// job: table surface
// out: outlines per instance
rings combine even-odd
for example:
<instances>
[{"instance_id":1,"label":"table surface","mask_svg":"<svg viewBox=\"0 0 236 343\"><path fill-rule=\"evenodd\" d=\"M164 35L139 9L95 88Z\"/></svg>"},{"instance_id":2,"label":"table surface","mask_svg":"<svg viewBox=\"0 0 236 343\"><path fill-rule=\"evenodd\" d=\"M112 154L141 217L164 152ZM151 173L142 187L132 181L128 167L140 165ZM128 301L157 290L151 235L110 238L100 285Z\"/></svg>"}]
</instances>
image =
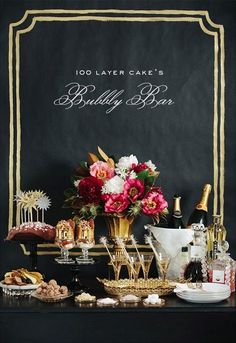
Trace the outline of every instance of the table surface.
<instances>
[{"instance_id":1,"label":"table surface","mask_svg":"<svg viewBox=\"0 0 236 343\"><path fill-rule=\"evenodd\" d=\"M226 300L218 303L208 304L196 304L185 302L173 294L165 297L165 306L161 308L145 307L141 303L129 306L120 304L115 307L99 307L95 304L91 308L84 305L80 306L74 302L74 296L59 303L44 303L35 298L0 295L0 342L17 343L59 343L63 342L72 343L82 342L87 343L133 343L188 343L191 336L191 343L236 343L236 301L235 292ZM98 297L96 298L108 296L98 283L92 282L90 292ZM196 325L201 328L196 335L191 334L197 330ZM224 330L215 330L222 327L223 322Z\"/></svg>"},{"instance_id":2,"label":"table surface","mask_svg":"<svg viewBox=\"0 0 236 343\"><path fill-rule=\"evenodd\" d=\"M153 307L145 307L141 302L137 304L120 304L114 307L98 307L96 304L92 305L81 305L74 302L74 296L58 303L44 303L32 297L22 297L8 296L3 293L0 297L0 313L35 312L33 313L50 312L55 312L59 313L62 312L66 313L81 312L155 312L161 312L159 311L168 312L223 312L221 313L229 312L236 313L236 297L235 293L232 293L229 299L216 303L201 304L190 303L178 298L175 294L163 297L165 300L165 306L161 308ZM90 283L90 293L95 294L98 298L110 296L103 291L101 286L97 283Z\"/></svg>"}]
</instances>

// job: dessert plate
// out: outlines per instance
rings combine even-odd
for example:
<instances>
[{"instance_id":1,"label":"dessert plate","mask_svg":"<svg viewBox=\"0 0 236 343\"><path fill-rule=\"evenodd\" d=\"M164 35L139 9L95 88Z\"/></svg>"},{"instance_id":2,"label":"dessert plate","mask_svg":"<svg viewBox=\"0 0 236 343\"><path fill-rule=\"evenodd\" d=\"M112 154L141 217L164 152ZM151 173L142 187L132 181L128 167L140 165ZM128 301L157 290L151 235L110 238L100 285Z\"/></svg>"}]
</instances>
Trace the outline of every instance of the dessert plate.
<instances>
[{"instance_id":1,"label":"dessert plate","mask_svg":"<svg viewBox=\"0 0 236 343\"><path fill-rule=\"evenodd\" d=\"M8 285L2 282L0 282L0 286L2 289L4 294L6 294L12 296L22 296L29 295L41 285L39 284L37 284L33 285L33 284L18 286L20 285Z\"/></svg>"}]
</instances>

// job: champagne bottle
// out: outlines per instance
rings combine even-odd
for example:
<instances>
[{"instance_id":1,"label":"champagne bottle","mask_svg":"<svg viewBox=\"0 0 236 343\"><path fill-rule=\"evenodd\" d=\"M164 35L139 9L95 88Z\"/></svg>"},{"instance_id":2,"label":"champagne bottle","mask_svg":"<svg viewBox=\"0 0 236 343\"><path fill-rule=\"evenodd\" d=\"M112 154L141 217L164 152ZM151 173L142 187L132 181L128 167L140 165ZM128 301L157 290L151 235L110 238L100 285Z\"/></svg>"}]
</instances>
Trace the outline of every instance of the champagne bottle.
<instances>
[{"instance_id":1,"label":"champagne bottle","mask_svg":"<svg viewBox=\"0 0 236 343\"><path fill-rule=\"evenodd\" d=\"M180 229L185 227L182 220L182 216L180 204L181 197L175 194L173 198L173 212L171 218L169 222L169 228L175 228Z\"/></svg>"},{"instance_id":2,"label":"champagne bottle","mask_svg":"<svg viewBox=\"0 0 236 343\"><path fill-rule=\"evenodd\" d=\"M188 221L188 227L192 227L190 226L194 223L198 223L203 224L206 228L208 224L207 212L208 214L208 209L207 204L208 206L208 201L211 190L211 185L209 184L205 184L203 190L201 198L199 202L196 206L190 217Z\"/></svg>"}]
</instances>

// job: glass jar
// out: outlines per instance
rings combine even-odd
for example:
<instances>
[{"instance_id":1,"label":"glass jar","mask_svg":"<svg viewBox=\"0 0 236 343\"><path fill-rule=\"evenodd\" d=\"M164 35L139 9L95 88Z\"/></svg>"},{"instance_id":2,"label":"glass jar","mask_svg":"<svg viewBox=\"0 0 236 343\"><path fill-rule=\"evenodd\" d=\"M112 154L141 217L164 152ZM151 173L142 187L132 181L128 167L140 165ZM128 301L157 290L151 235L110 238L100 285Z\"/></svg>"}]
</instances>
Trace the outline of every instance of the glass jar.
<instances>
[{"instance_id":1,"label":"glass jar","mask_svg":"<svg viewBox=\"0 0 236 343\"><path fill-rule=\"evenodd\" d=\"M212 282L226 284L230 286L231 292L235 292L235 261L231 258L229 253L221 253L217 255L217 259L213 260L210 261L209 264L208 268L209 282Z\"/></svg>"}]
</instances>

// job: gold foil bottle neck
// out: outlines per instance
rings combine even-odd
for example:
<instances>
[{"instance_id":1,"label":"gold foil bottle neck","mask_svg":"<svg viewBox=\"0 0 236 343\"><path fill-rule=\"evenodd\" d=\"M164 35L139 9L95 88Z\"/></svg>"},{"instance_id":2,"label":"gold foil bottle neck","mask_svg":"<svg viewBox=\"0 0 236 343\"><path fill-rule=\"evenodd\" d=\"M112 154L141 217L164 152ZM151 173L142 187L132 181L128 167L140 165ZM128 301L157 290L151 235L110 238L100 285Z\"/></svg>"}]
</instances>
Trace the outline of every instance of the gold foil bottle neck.
<instances>
[{"instance_id":1,"label":"gold foil bottle neck","mask_svg":"<svg viewBox=\"0 0 236 343\"><path fill-rule=\"evenodd\" d=\"M203 189L202 196L199 202L196 206L196 209L201 210L203 210L207 212L208 211L208 207L207 207L209 196L211 191L211 187L212 188L210 184L205 184Z\"/></svg>"},{"instance_id":2,"label":"gold foil bottle neck","mask_svg":"<svg viewBox=\"0 0 236 343\"><path fill-rule=\"evenodd\" d=\"M173 212L175 216L181 216L181 212L180 203L181 197L179 196L174 196L173 201L174 201L173 208Z\"/></svg>"}]
</instances>

